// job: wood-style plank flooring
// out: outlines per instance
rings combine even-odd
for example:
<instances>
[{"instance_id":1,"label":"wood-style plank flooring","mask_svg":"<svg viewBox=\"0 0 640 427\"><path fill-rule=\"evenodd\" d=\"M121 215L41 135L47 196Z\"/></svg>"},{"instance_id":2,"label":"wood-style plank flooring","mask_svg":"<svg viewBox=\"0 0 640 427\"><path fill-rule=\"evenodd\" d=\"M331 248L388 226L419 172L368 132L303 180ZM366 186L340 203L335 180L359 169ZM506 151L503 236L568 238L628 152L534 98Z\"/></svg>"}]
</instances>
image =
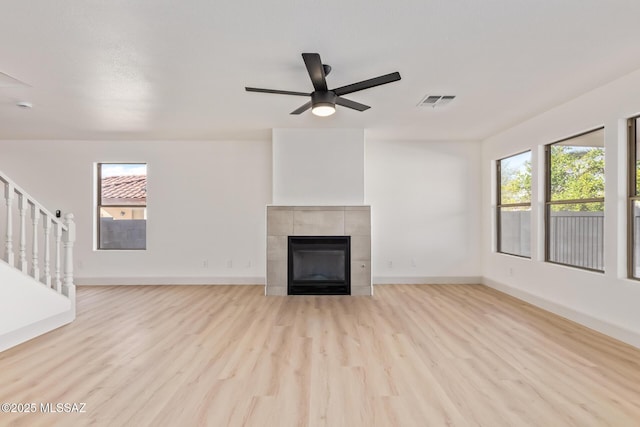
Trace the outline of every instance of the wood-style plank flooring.
<instances>
[{"instance_id":1,"label":"wood-style plank flooring","mask_svg":"<svg viewBox=\"0 0 640 427\"><path fill-rule=\"evenodd\" d=\"M265 297L260 286L192 286L78 287L78 317L76 322L0 354L0 402L31 403L86 403L85 413L0 414L0 426L277 426L394 426L640 426L640 351L480 285L377 285L374 297L303 296L295 297Z\"/></svg>"}]
</instances>

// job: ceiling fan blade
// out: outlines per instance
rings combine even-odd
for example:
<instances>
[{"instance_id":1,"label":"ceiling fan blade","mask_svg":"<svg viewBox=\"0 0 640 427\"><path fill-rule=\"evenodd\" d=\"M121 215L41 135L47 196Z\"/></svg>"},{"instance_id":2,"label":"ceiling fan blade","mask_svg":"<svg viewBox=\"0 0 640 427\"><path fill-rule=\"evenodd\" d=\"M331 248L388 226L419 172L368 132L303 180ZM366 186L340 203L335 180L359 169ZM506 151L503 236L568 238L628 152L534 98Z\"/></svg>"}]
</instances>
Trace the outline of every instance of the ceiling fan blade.
<instances>
[{"instance_id":1,"label":"ceiling fan blade","mask_svg":"<svg viewBox=\"0 0 640 427\"><path fill-rule=\"evenodd\" d=\"M297 109L290 113L290 114L294 115L298 115L311 108L312 104L311 101L309 101Z\"/></svg>"},{"instance_id":2,"label":"ceiling fan blade","mask_svg":"<svg viewBox=\"0 0 640 427\"><path fill-rule=\"evenodd\" d=\"M286 91L280 90L266 89L249 87L245 87L246 91L253 92L269 93L276 94L290 95L303 96L310 96L310 93L297 92L293 91Z\"/></svg>"},{"instance_id":3,"label":"ceiling fan blade","mask_svg":"<svg viewBox=\"0 0 640 427\"><path fill-rule=\"evenodd\" d=\"M321 61L319 54L315 53L302 53L303 58L307 69L315 90L318 91L327 91L327 87L324 68Z\"/></svg>"},{"instance_id":4,"label":"ceiling fan blade","mask_svg":"<svg viewBox=\"0 0 640 427\"><path fill-rule=\"evenodd\" d=\"M370 108L371 107L366 105L344 98L340 97L336 97L336 104L349 108L359 111L364 111Z\"/></svg>"},{"instance_id":5,"label":"ceiling fan blade","mask_svg":"<svg viewBox=\"0 0 640 427\"><path fill-rule=\"evenodd\" d=\"M395 72L389 74L366 80L337 88L332 90L335 94L339 96L370 88L381 85L393 82L401 79L399 72Z\"/></svg>"}]
</instances>

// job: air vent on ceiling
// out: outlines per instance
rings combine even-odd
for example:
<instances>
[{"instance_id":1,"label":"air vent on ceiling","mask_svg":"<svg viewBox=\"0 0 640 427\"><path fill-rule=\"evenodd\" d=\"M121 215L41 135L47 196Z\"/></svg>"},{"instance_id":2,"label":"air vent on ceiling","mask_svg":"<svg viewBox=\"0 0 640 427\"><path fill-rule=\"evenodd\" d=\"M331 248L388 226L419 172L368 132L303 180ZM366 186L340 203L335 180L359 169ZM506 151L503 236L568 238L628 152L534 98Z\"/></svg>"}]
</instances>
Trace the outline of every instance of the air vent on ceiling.
<instances>
[{"instance_id":1,"label":"air vent on ceiling","mask_svg":"<svg viewBox=\"0 0 640 427\"><path fill-rule=\"evenodd\" d=\"M452 101L456 97L451 95L426 95L420 102L417 106L429 106L433 108L440 107L444 106Z\"/></svg>"}]
</instances>

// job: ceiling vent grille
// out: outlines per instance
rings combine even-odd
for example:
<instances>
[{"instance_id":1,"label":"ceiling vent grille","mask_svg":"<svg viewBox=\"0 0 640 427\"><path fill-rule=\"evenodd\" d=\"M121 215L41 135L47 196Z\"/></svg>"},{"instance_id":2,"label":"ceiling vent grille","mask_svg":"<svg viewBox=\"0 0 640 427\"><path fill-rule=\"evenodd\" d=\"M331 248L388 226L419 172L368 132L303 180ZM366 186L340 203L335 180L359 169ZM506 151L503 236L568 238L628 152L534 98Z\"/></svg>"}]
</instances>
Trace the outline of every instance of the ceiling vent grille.
<instances>
[{"instance_id":1,"label":"ceiling vent grille","mask_svg":"<svg viewBox=\"0 0 640 427\"><path fill-rule=\"evenodd\" d=\"M418 105L422 107L430 107L434 108L438 107L442 107L446 105L452 101L456 97L451 95L427 95L422 99Z\"/></svg>"}]
</instances>

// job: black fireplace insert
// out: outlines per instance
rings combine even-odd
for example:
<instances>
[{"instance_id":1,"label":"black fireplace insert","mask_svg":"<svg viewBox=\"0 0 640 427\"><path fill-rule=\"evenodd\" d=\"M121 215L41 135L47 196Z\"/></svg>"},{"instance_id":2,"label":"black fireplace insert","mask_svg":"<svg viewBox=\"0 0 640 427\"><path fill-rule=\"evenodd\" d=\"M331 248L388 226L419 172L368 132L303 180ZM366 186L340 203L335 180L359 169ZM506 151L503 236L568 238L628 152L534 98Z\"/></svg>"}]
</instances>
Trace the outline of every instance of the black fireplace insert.
<instances>
[{"instance_id":1,"label":"black fireplace insert","mask_svg":"<svg viewBox=\"0 0 640 427\"><path fill-rule=\"evenodd\" d=\"M288 241L288 295L350 295L350 236L289 236Z\"/></svg>"}]
</instances>

